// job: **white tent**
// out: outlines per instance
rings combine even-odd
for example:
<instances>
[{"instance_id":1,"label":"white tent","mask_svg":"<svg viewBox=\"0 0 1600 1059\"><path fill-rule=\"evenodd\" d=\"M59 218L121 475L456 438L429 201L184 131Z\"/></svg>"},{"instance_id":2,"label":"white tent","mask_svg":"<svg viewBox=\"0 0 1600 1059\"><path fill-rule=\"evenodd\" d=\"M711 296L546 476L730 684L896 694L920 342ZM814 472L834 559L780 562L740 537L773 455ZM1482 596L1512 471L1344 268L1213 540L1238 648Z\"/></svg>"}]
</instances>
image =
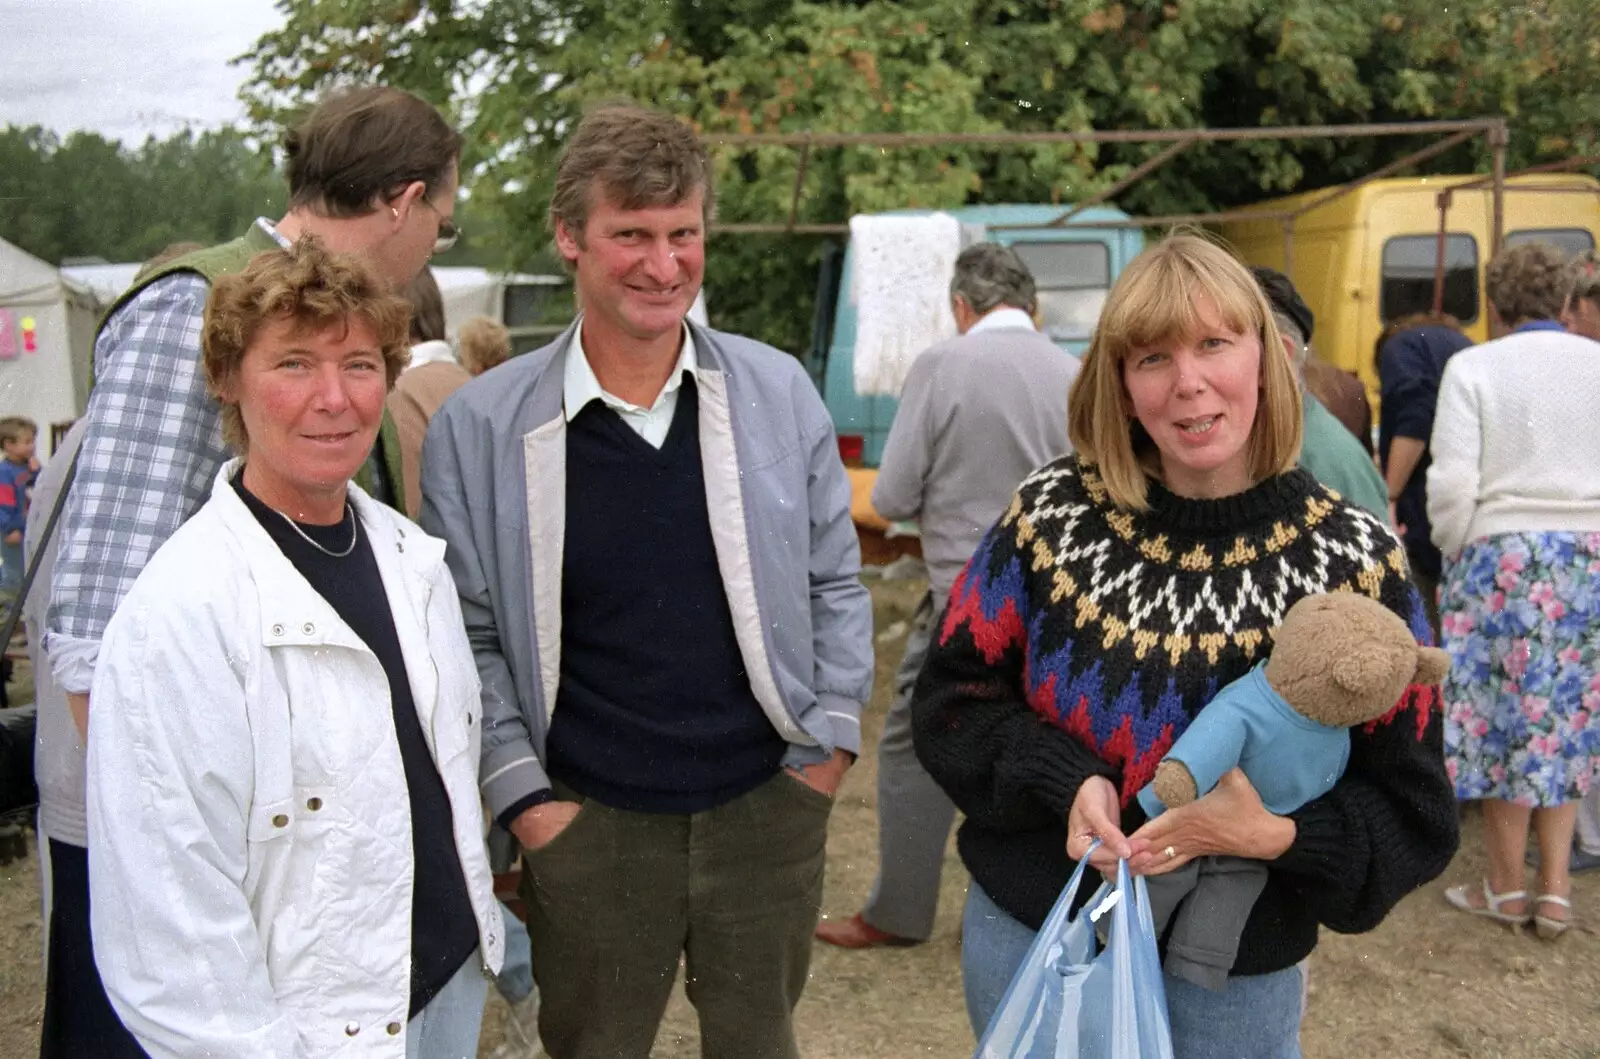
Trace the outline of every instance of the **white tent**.
<instances>
[{"instance_id":1,"label":"white tent","mask_svg":"<svg viewBox=\"0 0 1600 1059\"><path fill-rule=\"evenodd\" d=\"M100 305L90 289L62 275L59 270L0 239L0 415L25 415L39 426L38 456L43 460L52 450L52 427L63 428L85 410L91 374L92 344Z\"/></svg>"},{"instance_id":2,"label":"white tent","mask_svg":"<svg viewBox=\"0 0 1600 1059\"><path fill-rule=\"evenodd\" d=\"M137 262L133 263L78 265L64 265L60 271L66 278L90 290L101 305L109 307L132 283L143 264Z\"/></svg>"}]
</instances>

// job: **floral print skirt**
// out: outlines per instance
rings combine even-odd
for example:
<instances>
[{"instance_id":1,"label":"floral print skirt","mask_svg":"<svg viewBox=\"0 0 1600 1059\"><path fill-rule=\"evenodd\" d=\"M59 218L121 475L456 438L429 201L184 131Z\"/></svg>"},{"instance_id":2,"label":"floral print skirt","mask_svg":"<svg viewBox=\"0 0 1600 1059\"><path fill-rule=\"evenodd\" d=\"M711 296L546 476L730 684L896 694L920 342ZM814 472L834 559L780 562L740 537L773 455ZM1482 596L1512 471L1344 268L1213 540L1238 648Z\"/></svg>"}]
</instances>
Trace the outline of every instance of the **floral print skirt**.
<instances>
[{"instance_id":1,"label":"floral print skirt","mask_svg":"<svg viewBox=\"0 0 1600 1059\"><path fill-rule=\"evenodd\" d=\"M1500 799L1535 808L1552 808L1580 798L1600 785L1600 615L1600 534L1525 533L1498 535L1473 541L1443 573L1439 602L1442 642L1452 661L1443 688L1447 766L1459 800Z\"/></svg>"}]
</instances>

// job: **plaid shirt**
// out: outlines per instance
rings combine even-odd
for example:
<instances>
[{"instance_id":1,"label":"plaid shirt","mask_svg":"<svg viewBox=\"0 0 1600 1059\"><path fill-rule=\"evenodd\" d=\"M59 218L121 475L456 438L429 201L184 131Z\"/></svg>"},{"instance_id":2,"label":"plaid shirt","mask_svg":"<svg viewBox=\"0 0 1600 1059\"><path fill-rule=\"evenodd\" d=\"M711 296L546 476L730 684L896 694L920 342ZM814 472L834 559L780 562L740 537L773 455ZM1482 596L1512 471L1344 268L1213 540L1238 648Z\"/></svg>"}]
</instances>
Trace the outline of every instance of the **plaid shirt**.
<instances>
[{"instance_id":1,"label":"plaid shirt","mask_svg":"<svg viewBox=\"0 0 1600 1059\"><path fill-rule=\"evenodd\" d=\"M115 610L152 555L207 499L214 478L227 453L221 435L219 406L207 392L200 356L201 334L209 284L199 275L180 273L158 279L117 312L102 331L95 345L96 379L87 410L88 425L61 524L59 554L53 578L44 646L58 683L68 693L89 693L102 634Z\"/></svg>"}]
</instances>

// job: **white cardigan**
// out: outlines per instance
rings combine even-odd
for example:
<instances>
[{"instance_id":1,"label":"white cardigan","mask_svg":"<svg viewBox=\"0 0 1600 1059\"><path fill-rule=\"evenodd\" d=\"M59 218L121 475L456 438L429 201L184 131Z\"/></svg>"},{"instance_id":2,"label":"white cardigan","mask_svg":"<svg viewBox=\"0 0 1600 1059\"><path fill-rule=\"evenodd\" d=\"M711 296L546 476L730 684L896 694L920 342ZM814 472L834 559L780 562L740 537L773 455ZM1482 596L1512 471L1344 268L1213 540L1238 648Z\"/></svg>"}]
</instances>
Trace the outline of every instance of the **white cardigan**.
<instances>
[{"instance_id":1,"label":"white cardigan","mask_svg":"<svg viewBox=\"0 0 1600 1059\"><path fill-rule=\"evenodd\" d=\"M1516 333L1457 353L1448 363L1441 382L1430 447L1432 462L1427 479L1428 512L1434 541L1448 559L1457 555L1468 542L1491 535L1522 532L1600 532L1600 342L1554 330L1536 330Z\"/></svg>"},{"instance_id":2,"label":"white cardigan","mask_svg":"<svg viewBox=\"0 0 1600 1059\"><path fill-rule=\"evenodd\" d=\"M228 483L238 463L230 460L217 478L210 501L154 555L105 631L92 691L88 767L88 818L93 936L99 968L114 1008L150 1055L242 1059L341 1056L405 1057L409 994L413 868L409 802L385 672L376 657L290 563ZM349 492L377 558L420 721L452 806L455 838L488 969L499 969L503 948L476 784L480 737L478 680L441 543L352 486Z\"/></svg>"}]
</instances>

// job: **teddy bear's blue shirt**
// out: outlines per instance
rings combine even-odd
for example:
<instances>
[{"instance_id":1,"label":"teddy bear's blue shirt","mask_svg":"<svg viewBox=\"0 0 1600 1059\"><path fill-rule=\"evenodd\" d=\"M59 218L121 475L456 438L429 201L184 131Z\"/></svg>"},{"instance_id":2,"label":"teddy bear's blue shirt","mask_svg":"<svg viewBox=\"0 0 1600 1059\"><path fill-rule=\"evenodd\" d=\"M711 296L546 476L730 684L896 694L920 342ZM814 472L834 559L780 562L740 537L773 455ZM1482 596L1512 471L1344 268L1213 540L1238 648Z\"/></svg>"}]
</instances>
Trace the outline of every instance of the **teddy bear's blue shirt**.
<instances>
[{"instance_id":1,"label":"teddy bear's blue shirt","mask_svg":"<svg viewBox=\"0 0 1600 1059\"><path fill-rule=\"evenodd\" d=\"M1209 792L1226 772L1237 765L1243 770L1269 811L1284 816L1329 791L1344 772L1350 755L1349 728L1326 726L1299 713L1271 687L1264 675L1265 663L1260 663L1239 679L1225 686L1201 711L1165 757L1183 763L1194 777L1200 797ZM1150 785L1146 785L1137 798L1151 819L1167 809Z\"/></svg>"}]
</instances>

